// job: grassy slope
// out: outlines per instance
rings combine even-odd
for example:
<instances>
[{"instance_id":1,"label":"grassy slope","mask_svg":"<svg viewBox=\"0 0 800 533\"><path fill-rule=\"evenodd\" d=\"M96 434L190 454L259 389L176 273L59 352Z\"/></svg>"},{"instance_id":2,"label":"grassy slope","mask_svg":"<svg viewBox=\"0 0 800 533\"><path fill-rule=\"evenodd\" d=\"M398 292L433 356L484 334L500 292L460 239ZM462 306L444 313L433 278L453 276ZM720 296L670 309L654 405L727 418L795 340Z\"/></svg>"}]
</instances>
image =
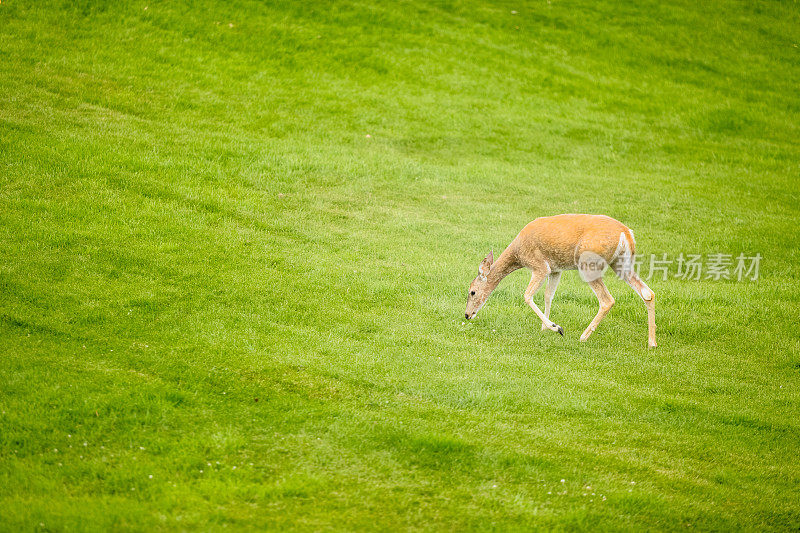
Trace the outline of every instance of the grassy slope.
<instances>
[{"instance_id":1,"label":"grassy slope","mask_svg":"<svg viewBox=\"0 0 800 533\"><path fill-rule=\"evenodd\" d=\"M197 2L191 8L176 2L6 2L0 4L0 445L0 528L68 529L239 526L325 528L568 528L797 527L800 522L800 361L798 280L800 20L796 3L498 3L326 3ZM588 344L576 341L597 303L575 274L563 276L552 315L567 330L567 338L544 332L521 299L526 274L509 276L474 324L461 325L465 290L487 248L502 249L532 217L561 212L604 212L632 226L641 252L763 254L762 278L756 283L655 281L660 348L646 352L644 308L628 288L609 278L617 305Z\"/></svg>"}]
</instances>

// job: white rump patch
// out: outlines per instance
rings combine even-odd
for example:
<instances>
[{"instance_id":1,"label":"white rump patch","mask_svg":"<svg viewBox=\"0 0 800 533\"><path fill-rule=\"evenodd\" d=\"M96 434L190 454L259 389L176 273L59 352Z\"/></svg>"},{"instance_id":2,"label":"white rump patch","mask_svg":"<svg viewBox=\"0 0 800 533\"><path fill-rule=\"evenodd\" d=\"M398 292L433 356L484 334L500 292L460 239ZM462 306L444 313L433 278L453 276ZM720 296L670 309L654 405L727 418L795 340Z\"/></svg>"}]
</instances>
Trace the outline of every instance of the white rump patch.
<instances>
[{"instance_id":1,"label":"white rump patch","mask_svg":"<svg viewBox=\"0 0 800 533\"><path fill-rule=\"evenodd\" d=\"M634 274L634 266L633 251L631 247L631 243L626 236L625 232L621 232L619 241L612 263L615 263L614 270L621 279L628 279Z\"/></svg>"},{"instance_id":2,"label":"white rump patch","mask_svg":"<svg viewBox=\"0 0 800 533\"><path fill-rule=\"evenodd\" d=\"M624 232L622 232L616 249L612 258L612 262L619 257L622 253L626 251L630 253L629 243L628 243Z\"/></svg>"}]
</instances>

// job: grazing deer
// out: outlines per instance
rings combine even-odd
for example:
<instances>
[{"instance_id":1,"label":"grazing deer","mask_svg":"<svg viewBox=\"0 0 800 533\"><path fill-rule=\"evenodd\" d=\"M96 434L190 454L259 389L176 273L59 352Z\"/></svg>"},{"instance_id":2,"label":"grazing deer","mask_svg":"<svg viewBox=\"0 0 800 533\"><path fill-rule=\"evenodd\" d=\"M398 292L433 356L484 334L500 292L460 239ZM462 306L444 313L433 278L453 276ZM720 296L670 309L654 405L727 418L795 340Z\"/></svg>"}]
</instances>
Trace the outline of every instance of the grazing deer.
<instances>
[{"instance_id":1,"label":"grazing deer","mask_svg":"<svg viewBox=\"0 0 800 533\"><path fill-rule=\"evenodd\" d=\"M551 304L563 270L579 269L582 278L590 285L599 302L599 311L580 337L581 342L587 340L615 302L602 280L603 273L608 265L643 299L647 309L649 347L655 347L655 295L633 270L635 244L632 231L620 222L605 215L565 214L539 218L526 225L495 262L491 251L479 266L479 275L470 284L465 318L473 319L503 278L513 271L525 267L532 271L531 280L525 292L525 300L542 321L542 330L547 329L563 334L563 328L549 319ZM532 299L542 285L546 277L548 281L545 296L545 309L543 313Z\"/></svg>"}]
</instances>

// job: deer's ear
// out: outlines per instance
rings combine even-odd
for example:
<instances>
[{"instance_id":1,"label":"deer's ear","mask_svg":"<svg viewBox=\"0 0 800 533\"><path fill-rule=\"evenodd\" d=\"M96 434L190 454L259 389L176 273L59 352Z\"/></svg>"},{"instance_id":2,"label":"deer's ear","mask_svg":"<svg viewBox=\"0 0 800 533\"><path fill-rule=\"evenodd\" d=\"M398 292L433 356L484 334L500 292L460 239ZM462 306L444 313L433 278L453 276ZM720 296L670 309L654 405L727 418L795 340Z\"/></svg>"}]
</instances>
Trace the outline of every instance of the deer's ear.
<instances>
[{"instance_id":1,"label":"deer's ear","mask_svg":"<svg viewBox=\"0 0 800 533\"><path fill-rule=\"evenodd\" d=\"M484 259L479 266L479 272L481 276L488 276L492 264L494 260L492 250Z\"/></svg>"}]
</instances>

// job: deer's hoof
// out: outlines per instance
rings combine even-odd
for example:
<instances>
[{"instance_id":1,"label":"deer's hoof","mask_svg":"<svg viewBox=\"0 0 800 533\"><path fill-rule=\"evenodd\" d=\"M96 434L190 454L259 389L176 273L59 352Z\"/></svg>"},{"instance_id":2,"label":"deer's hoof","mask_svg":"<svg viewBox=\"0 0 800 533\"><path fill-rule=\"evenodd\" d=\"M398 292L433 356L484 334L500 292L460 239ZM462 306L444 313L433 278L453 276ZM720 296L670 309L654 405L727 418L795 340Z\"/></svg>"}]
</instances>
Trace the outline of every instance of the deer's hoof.
<instances>
[{"instance_id":1,"label":"deer's hoof","mask_svg":"<svg viewBox=\"0 0 800 533\"><path fill-rule=\"evenodd\" d=\"M556 325L557 330L560 335L563 336L564 336L564 332L563 328L559 325Z\"/></svg>"}]
</instances>

